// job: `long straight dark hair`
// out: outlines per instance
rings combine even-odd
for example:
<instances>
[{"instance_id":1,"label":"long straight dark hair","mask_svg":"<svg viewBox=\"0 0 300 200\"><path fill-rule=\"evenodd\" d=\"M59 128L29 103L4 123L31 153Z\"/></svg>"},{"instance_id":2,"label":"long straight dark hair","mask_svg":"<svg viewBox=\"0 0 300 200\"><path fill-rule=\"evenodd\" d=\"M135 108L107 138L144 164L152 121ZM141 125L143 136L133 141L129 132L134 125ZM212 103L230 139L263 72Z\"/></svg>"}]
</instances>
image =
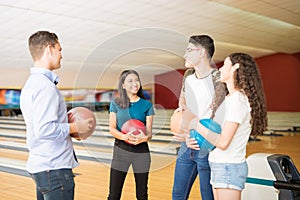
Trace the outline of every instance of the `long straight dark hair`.
<instances>
[{"instance_id":1,"label":"long straight dark hair","mask_svg":"<svg viewBox=\"0 0 300 200\"><path fill-rule=\"evenodd\" d=\"M135 74L138 78L139 79L140 87L137 93L137 96L143 99L145 99L143 92L142 86L139 75L135 70L124 70L120 75L118 85L118 91L119 95L120 96L116 97L115 101L118 106L122 108L128 108L130 104L130 100L125 89L123 87L124 82L127 76L131 74Z\"/></svg>"}]
</instances>

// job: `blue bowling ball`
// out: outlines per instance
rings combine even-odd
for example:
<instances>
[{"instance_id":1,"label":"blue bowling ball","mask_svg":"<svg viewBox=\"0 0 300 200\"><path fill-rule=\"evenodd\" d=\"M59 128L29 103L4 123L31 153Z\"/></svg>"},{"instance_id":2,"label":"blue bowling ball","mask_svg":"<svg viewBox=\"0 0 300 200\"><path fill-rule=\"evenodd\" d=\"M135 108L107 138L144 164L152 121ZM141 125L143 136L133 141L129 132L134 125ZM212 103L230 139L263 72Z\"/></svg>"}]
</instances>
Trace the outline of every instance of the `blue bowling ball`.
<instances>
[{"instance_id":1,"label":"blue bowling ball","mask_svg":"<svg viewBox=\"0 0 300 200\"><path fill-rule=\"evenodd\" d=\"M195 139L197 141L200 148L200 149L204 150L211 151L216 147L210 143L200 134L195 130L193 129L191 130L190 131L190 137ZM201 119L199 122L204 126L210 130L216 133L220 134L222 130L221 126L216 122L211 119Z\"/></svg>"}]
</instances>

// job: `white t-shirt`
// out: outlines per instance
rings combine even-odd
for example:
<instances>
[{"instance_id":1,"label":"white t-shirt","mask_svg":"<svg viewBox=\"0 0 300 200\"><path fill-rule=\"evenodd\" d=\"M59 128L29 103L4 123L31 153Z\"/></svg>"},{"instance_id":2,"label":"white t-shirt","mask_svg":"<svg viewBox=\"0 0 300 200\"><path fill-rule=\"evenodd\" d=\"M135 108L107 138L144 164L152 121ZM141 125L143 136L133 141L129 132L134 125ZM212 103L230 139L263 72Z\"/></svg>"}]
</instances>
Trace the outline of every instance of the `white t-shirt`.
<instances>
[{"instance_id":1,"label":"white t-shirt","mask_svg":"<svg viewBox=\"0 0 300 200\"><path fill-rule=\"evenodd\" d=\"M214 87L212 78L212 74L211 73L208 77L201 79L197 79L195 73L193 74L188 76L185 80L185 93L184 93L186 101L186 104L188 107L199 119L210 118L212 111L210 107L214 94ZM224 119L224 103L222 103L216 112L214 120L216 121L220 124L222 124Z\"/></svg>"},{"instance_id":2,"label":"white t-shirt","mask_svg":"<svg viewBox=\"0 0 300 200\"><path fill-rule=\"evenodd\" d=\"M241 92L237 91L231 95L226 97L225 102L225 121L227 121L239 123L238 129L234 135L232 140L227 149L223 150L216 148L209 154L209 162L228 163L240 163L245 161L246 151L246 147L251 131L251 126L250 122L251 118L251 113L250 115L251 108L247 96Z\"/></svg>"}]
</instances>

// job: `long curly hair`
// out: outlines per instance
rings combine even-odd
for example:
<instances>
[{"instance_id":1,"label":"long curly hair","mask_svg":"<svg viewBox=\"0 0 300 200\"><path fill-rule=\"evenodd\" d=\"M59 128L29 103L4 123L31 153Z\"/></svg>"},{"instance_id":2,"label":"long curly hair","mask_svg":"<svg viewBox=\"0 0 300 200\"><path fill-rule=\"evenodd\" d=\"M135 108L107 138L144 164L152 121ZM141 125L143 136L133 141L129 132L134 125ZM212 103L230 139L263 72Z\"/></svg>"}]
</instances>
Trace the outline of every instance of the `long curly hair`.
<instances>
[{"instance_id":1,"label":"long curly hair","mask_svg":"<svg viewBox=\"0 0 300 200\"><path fill-rule=\"evenodd\" d=\"M210 106L210 107L212 111L211 117L209 117L213 119L217 110L224 100L226 96L228 93L227 87L226 87L225 83L221 82L220 79L220 71L216 69L212 72L212 74L213 82L215 91L212 102Z\"/></svg>"},{"instance_id":2,"label":"long curly hair","mask_svg":"<svg viewBox=\"0 0 300 200\"><path fill-rule=\"evenodd\" d=\"M228 93L225 83L221 82L220 79L220 74L219 70L215 69L213 69L212 74L212 79L214 87L214 94L210 108L212 111L210 118L213 119L217 110L224 100L226 96ZM183 76L182 87L182 91L185 92L185 85L184 83L187 76L192 75L196 71L192 68L186 70ZM184 99L179 99L182 101ZM181 96L179 97L181 98Z\"/></svg>"},{"instance_id":3,"label":"long curly hair","mask_svg":"<svg viewBox=\"0 0 300 200\"><path fill-rule=\"evenodd\" d=\"M128 108L130 104L130 101L126 91L123 87L124 82L126 78L129 74L135 74L138 78L140 83L140 87L137 93L137 97L138 96L143 99L145 99L145 95L144 97L141 81L138 72L134 70L124 70L120 75L118 85L118 91L119 95L120 96L116 97L115 101L118 106L122 108Z\"/></svg>"},{"instance_id":4,"label":"long curly hair","mask_svg":"<svg viewBox=\"0 0 300 200\"><path fill-rule=\"evenodd\" d=\"M251 120L250 122L252 126L251 136L255 136L260 135L266 130L267 124L267 114L265 96L263 86L259 69L254 59L250 55L243 53L231 53L229 57L233 65L239 62L239 68L235 71L234 76L234 84L235 88L240 90L244 92L247 97L250 104L251 110Z\"/></svg>"}]
</instances>

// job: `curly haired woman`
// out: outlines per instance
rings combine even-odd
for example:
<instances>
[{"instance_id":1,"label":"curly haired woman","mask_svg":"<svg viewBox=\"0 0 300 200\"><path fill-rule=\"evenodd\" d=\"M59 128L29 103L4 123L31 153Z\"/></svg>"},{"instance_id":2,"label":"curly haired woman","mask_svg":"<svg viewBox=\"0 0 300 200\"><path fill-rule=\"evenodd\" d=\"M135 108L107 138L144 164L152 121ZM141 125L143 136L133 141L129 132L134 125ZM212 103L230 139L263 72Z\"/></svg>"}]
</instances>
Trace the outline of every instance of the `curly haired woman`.
<instances>
[{"instance_id":1,"label":"curly haired woman","mask_svg":"<svg viewBox=\"0 0 300 200\"><path fill-rule=\"evenodd\" d=\"M214 133L202 125L196 117L187 109L184 113L184 117L192 119L189 125L189 129L194 129L216 147L209 155L209 162L211 169L211 182L215 200L237 200L241 199L241 192L244 188L248 172L246 160L246 145L250 135L256 136L263 133L267 125L267 116L264 91L263 90L261 78L259 70L253 58L245 53L233 53L226 58L223 65L220 69L221 75L220 80L225 83L228 91L225 101L225 118L221 134ZM191 138L188 142L189 147L195 149L199 149L197 141Z\"/></svg>"}]
</instances>

